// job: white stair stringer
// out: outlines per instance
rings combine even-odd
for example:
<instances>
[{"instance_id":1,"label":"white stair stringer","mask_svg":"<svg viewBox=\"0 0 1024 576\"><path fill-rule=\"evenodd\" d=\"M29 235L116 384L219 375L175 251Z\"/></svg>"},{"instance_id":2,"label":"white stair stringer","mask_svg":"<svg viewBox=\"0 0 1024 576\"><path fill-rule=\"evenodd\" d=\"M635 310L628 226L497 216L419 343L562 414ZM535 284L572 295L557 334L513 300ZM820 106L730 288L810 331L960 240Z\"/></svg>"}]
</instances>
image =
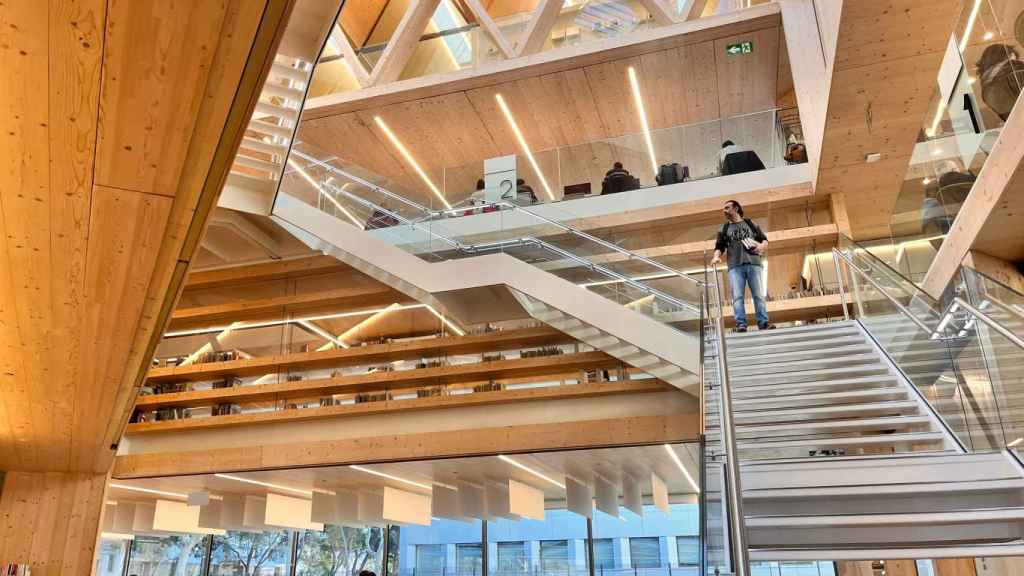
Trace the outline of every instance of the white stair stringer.
<instances>
[{"instance_id":1,"label":"white stair stringer","mask_svg":"<svg viewBox=\"0 0 1024 576\"><path fill-rule=\"evenodd\" d=\"M692 379L683 369L659 357L644 351L633 345L550 306L538 299L513 289L512 293L532 317L622 361L627 364L640 369L652 376L681 387L688 386Z\"/></svg>"},{"instance_id":2,"label":"white stair stringer","mask_svg":"<svg viewBox=\"0 0 1024 576\"><path fill-rule=\"evenodd\" d=\"M465 323L489 322L519 318L535 317L641 370L697 396L700 347L698 339L504 253L497 253L439 262L429 262L371 234L347 224L281 191L273 208L273 219L312 248L333 256L388 285Z\"/></svg>"}]
</instances>

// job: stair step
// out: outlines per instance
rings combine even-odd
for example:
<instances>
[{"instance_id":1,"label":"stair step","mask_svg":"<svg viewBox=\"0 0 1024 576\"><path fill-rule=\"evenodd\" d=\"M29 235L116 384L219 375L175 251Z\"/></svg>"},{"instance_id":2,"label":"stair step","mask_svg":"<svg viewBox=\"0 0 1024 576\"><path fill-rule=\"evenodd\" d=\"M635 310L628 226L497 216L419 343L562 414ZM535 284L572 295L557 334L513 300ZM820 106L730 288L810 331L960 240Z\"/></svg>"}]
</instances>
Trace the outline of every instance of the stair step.
<instances>
[{"instance_id":1,"label":"stair step","mask_svg":"<svg viewBox=\"0 0 1024 576\"><path fill-rule=\"evenodd\" d=\"M817 561L822 558L871 561L880 557L879 550L885 550L885 557L907 559L963 558L1014 556L1024 556L1024 541L1017 540L1009 542L996 542L989 544L953 544L949 545L931 544L916 547L873 544L865 548L854 548L846 546L839 548L821 547L776 547L751 545L748 558L753 562L786 561L799 562Z\"/></svg>"},{"instance_id":2,"label":"stair step","mask_svg":"<svg viewBox=\"0 0 1024 576\"><path fill-rule=\"evenodd\" d=\"M293 128L285 126L281 126L275 123L270 122L263 120L253 119L248 123L248 128L255 132L267 135L276 136L288 139L291 139L293 135Z\"/></svg>"},{"instance_id":3,"label":"stair step","mask_svg":"<svg viewBox=\"0 0 1024 576\"><path fill-rule=\"evenodd\" d=\"M888 416L868 418L841 419L806 422L788 422L772 424L736 424L736 438L749 438L769 436L788 436L828 434L857 431L886 430L899 430L917 426L923 426L930 423L930 417L922 415L913 415L909 416Z\"/></svg>"},{"instance_id":4,"label":"stair step","mask_svg":"<svg viewBox=\"0 0 1024 576\"><path fill-rule=\"evenodd\" d=\"M277 163L241 155L237 155L234 159L235 164L255 169L264 171L271 174L277 174L281 172L283 168L282 164Z\"/></svg>"},{"instance_id":5,"label":"stair step","mask_svg":"<svg viewBox=\"0 0 1024 576\"><path fill-rule=\"evenodd\" d=\"M294 108L286 107L272 104L260 101L255 105L255 114L280 118L284 119L294 124L299 118L300 111Z\"/></svg>"},{"instance_id":6,"label":"stair step","mask_svg":"<svg viewBox=\"0 0 1024 576\"><path fill-rule=\"evenodd\" d=\"M273 194L277 188L278 181L270 178L259 178L248 174L244 174L236 172L231 172L228 176L225 187L232 186L240 188L260 194Z\"/></svg>"},{"instance_id":7,"label":"stair step","mask_svg":"<svg viewBox=\"0 0 1024 576\"><path fill-rule=\"evenodd\" d=\"M802 393L807 393L817 390L827 390L832 391L836 389L850 390L873 389L889 387L898 382L897 376L888 374L824 380L812 380L787 384L774 384L752 385L733 387L732 391L734 399L771 398Z\"/></svg>"},{"instance_id":8,"label":"stair step","mask_svg":"<svg viewBox=\"0 0 1024 576\"><path fill-rule=\"evenodd\" d=\"M1011 522L1024 520L1024 507L928 512L916 512L873 514L800 515L788 516L755 516L746 518L747 529L772 528L829 528L883 526L904 526L950 524L962 524L980 522Z\"/></svg>"},{"instance_id":9,"label":"stair step","mask_svg":"<svg viewBox=\"0 0 1024 576\"><path fill-rule=\"evenodd\" d=\"M761 410L736 410L734 421L738 426L748 422L760 422L769 419L774 421L785 420L794 421L844 417L899 414L918 414L919 406L916 401L891 401L854 404L838 404L782 410L777 409ZM717 418L712 419L717 422Z\"/></svg>"},{"instance_id":10,"label":"stair step","mask_svg":"<svg viewBox=\"0 0 1024 576\"><path fill-rule=\"evenodd\" d=\"M861 354L828 356L821 358L772 362L767 362L750 366L741 361L729 361L730 376L734 378L741 378L746 376L769 373L773 376L779 376L827 368L833 366L852 366L870 364L882 366L878 355L873 352Z\"/></svg>"},{"instance_id":11,"label":"stair step","mask_svg":"<svg viewBox=\"0 0 1024 576\"><path fill-rule=\"evenodd\" d=\"M812 325L781 329L752 331L745 333L727 333L727 345L738 349L753 346L761 346L784 343L856 335L862 335L860 328L854 323L847 323L843 322L821 325Z\"/></svg>"},{"instance_id":12,"label":"stair step","mask_svg":"<svg viewBox=\"0 0 1024 576\"><path fill-rule=\"evenodd\" d=\"M779 450L790 448L800 448L806 450L813 450L843 448L857 448L887 446L904 443L911 444L939 444L945 440L945 436L940 432L911 432L903 433L845 437L833 437L817 439L797 439L737 442L738 450L756 451Z\"/></svg>"},{"instance_id":13,"label":"stair step","mask_svg":"<svg viewBox=\"0 0 1024 576\"><path fill-rule=\"evenodd\" d=\"M845 402L851 402L867 400L893 399L904 398L908 395L908 391L902 386L892 386L872 389L778 396L733 400L733 406L736 411L759 409L794 407L801 405L839 404Z\"/></svg>"},{"instance_id":14,"label":"stair step","mask_svg":"<svg viewBox=\"0 0 1024 576\"><path fill-rule=\"evenodd\" d=\"M303 89L289 87L271 82L269 82L264 85L262 92L263 95L285 99L296 103L300 103L304 100L305 92Z\"/></svg>"},{"instance_id":15,"label":"stair step","mask_svg":"<svg viewBox=\"0 0 1024 576\"><path fill-rule=\"evenodd\" d=\"M923 482L892 484L881 483L868 485L848 486L799 487L793 488L745 490L743 496L744 500L793 500L818 498L859 497L857 496L873 497L909 495L914 496L928 494L959 494L976 492L1024 490L1024 478L1002 478L998 479L963 482Z\"/></svg>"},{"instance_id":16,"label":"stair step","mask_svg":"<svg viewBox=\"0 0 1024 576\"><path fill-rule=\"evenodd\" d=\"M858 375L886 375L889 371L888 367L879 363L858 366L833 368L801 372L790 372L778 374L758 374L733 377L730 374L730 381L736 391L745 387L769 384L788 384L826 379L830 380L834 377L838 377Z\"/></svg>"},{"instance_id":17,"label":"stair step","mask_svg":"<svg viewBox=\"0 0 1024 576\"><path fill-rule=\"evenodd\" d=\"M757 354L744 355L728 353L728 358L730 365L747 366L767 364L790 361L821 359L836 355L853 355L874 352L873 347L861 341L834 346L828 345L824 342L817 342L810 350L806 344L792 351L777 350L775 347L767 346L759 349Z\"/></svg>"},{"instance_id":18,"label":"stair step","mask_svg":"<svg viewBox=\"0 0 1024 576\"><path fill-rule=\"evenodd\" d=\"M271 71L271 75L280 77L295 81L305 82L308 78L309 72L281 63L275 62L272 66Z\"/></svg>"},{"instance_id":19,"label":"stair step","mask_svg":"<svg viewBox=\"0 0 1024 576\"><path fill-rule=\"evenodd\" d=\"M248 137L244 137L239 148L283 156L289 151L286 145L269 142L265 142L259 139Z\"/></svg>"}]
</instances>

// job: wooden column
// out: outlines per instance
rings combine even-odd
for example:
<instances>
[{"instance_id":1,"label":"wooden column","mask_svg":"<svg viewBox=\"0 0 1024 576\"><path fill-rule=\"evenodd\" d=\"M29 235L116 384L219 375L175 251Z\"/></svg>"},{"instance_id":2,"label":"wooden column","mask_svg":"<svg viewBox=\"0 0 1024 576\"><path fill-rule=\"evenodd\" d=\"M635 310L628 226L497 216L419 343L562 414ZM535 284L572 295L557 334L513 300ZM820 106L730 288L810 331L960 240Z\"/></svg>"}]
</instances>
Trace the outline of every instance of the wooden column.
<instances>
[{"instance_id":1,"label":"wooden column","mask_svg":"<svg viewBox=\"0 0 1024 576\"><path fill-rule=\"evenodd\" d=\"M105 474L48 472L6 472L0 499L0 564L9 563L28 564L34 576L81 575L89 574L91 570L105 496Z\"/></svg>"},{"instance_id":2,"label":"wooden column","mask_svg":"<svg viewBox=\"0 0 1024 576\"><path fill-rule=\"evenodd\" d=\"M976 250L969 250L963 260L963 264L970 267L1018 292L1024 292L1024 275L1019 267L1013 263L1007 261Z\"/></svg>"},{"instance_id":3,"label":"wooden column","mask_svg":"<svg viewBox=\"0 0 1024 576\"><path fill-rule=\"evenodd\" d=\"M977 576L974 558L952 558L950 559L942 559L933 561L936 576Z\"/></svg>"}]
</instances>

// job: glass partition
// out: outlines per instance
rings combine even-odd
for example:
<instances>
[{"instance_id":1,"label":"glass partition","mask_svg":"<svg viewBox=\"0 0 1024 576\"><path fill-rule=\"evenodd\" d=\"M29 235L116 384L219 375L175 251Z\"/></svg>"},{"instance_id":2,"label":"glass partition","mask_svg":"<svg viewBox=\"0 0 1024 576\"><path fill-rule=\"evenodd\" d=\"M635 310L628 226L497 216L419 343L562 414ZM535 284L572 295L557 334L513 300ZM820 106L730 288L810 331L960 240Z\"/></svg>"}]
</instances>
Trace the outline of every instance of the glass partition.
<instances>
[{"instance_id":1,"label":"glass partition","mask_svg":"<svg viewBox=\"0 0 1024 576\"><path fill-rule=\"evenodd\" d=\"M131 543L127 573L133 576L200 576L204 557L206 553L206 536L197 534L178 534L162 536L137 535Z\"/></svg>"},{"instance_id":2,"label":"glass partition","mask_svg":"<svg viewBox=\"0 0 1024 576\"><path fill-rule=\"evenodd\" d=\"M123 572L127 555L128 548L131 544L131 541L109 539L105 538L101 538L96 555L93 573L96 576L123 576Z\"/></svg>"},{"instance_id":3,"label":"glass partition","mask_svg":"<svg viewBox=\"0 0 1024 576\"><path fill-rule=\"evenodd\" d=\"M365 569L378 574L383 574L384 550L384 529L379 527L356 527L327 525L322 532L312 531L303 531L297 535L296 576L355 576Z\"/></svg>"},{"instance_id":4,"label":"glass partition","mask_svg":"<svg viewBox=\"0 0 1024 576\"><path fill-rule=\"evenodd\" d=\"M214 536L209 571L210 576L289 576L292 556L292 532L284 530L272 531L244 532L228 531L224 536Z\"/></svg>"}]
</instances>

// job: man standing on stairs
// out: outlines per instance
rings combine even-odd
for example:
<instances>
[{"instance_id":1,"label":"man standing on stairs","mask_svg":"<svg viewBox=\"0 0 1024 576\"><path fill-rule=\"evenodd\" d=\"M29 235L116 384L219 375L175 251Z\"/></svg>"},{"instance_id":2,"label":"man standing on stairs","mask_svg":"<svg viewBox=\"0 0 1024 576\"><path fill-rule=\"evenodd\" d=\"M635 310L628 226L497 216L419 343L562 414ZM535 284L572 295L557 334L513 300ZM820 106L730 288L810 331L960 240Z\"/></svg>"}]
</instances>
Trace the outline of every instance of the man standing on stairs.
<instances>
[{"instance_id":1,"label":"man standing on stairs","mask_svg":"<svg viewBox=\"0 0 1024 576\"><path fill-rule=\"evenodd\" d=\"M744 298L745 287L749 286L754 305L756 318L759 329L775 329L769 322L764 295L762 258L768 245L767 237L759 227L751 220L743 217L743 208L736 200L730 200L725 203L723 211L726 221L717 235L715 250L711 263L714 266L720 264L723 253L727 254L729 282L737 332L747 332L747 322Z\"/></svg>"}]
</instances>

